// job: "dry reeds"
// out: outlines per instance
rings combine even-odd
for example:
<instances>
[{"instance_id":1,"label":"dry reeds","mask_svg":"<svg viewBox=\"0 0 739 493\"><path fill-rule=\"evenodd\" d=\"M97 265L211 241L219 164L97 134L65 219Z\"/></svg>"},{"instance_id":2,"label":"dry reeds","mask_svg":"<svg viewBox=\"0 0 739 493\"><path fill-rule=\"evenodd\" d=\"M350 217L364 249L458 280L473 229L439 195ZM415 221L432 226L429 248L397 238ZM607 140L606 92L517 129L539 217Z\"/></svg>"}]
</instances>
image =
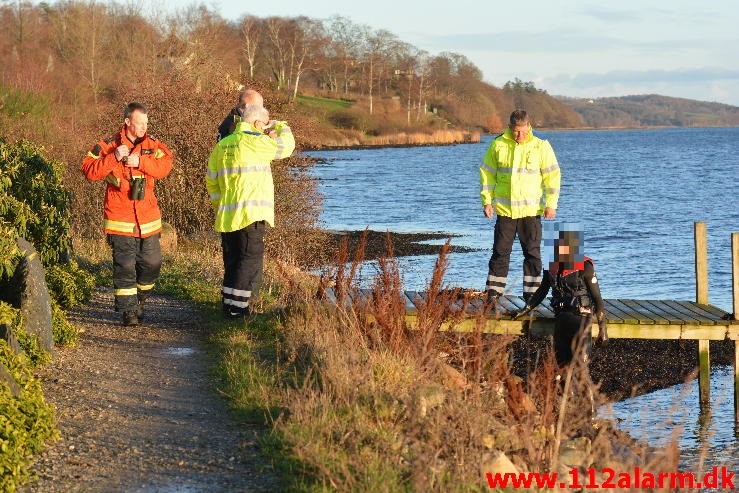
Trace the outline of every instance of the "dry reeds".
<instances>
[{"instance_id":1,"label":"dry reeds","mask_svg":"<svg viewBox=\"0 0 739 493\"><path fill-rule=\"evenodd\" d=\"M506 456L517 471L540 471L556 468L626 463L637 459L647 463L642 452L625 459L610 448L614 434L605 426L593 427L584 395L570 395L570 390L583 388L572 384L563 388L557 375L562 374L550 352L540 356L531 373L521 378L512 372L511 336L496 336L482 333L487 315L479 307L477 331L462 335L449 331L475 303L459 290L444 288L447 246L441 251L423 302L418 302L416 319L405 318L407 300L389 239L386 256L379 260L371 289L361 289L357 276L362 269L363 240L351 262L344 242L336 262L323 278L336 279L332 291L335 303L306 303L298 315L286 318L284 333L287 354L311 354L310 378L302 378L300 387L285 389L282 399L288 409L274 424L289 442L296 457L324 486L341 491L467 491L484 485L485 473L497 467L491 457ZM582 447L581 462L573 466L570 456L560 456L560 448L571 450L573 446Z\"/></svg>"},{"instance_id":2,"label":"dry reeds","mask_svg":"<svg viewBox=\"0 0 739 493\"><path fill-rule=\"evenodd\" d=\"M346 130L342 131L345 135L339 138L326 138L321 143L322 147L329 147L397 146L440 145L480 142L480 132L476 131L471 132L462 130L444 130L425 132L408 132L402 131L379 135L369 135L356 131Z\"/></svg>"}]
</instances>

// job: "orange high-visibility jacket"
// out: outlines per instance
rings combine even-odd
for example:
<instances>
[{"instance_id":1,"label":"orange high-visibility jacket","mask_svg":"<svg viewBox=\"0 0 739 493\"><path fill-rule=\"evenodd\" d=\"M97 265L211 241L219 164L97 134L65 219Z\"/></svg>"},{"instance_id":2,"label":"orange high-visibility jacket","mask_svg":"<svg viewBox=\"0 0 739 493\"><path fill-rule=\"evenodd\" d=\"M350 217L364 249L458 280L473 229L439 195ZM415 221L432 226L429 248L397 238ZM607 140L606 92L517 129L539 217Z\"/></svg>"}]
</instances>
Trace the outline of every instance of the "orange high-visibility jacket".
<instances>
[{"instance_id":1,"label":"orange high-visibility jacket","mask_svg":"<svg viewBox=\"0 0 739 493\"><path fill-rule=\"evenodd\" d=\"M145 238L153 235L161 231L161 213L154 192L155 180L166 177L171 170L173 162L172 153L164 144L147 133L142 139L133 142L127 137L125 124L120 132L97 143L82 160L82 171L88 180L93 181L104 179L107 184L104 207L104 228L106 234L131 236ZM139 168L127 168L124 163L116 160L114 150L122 144L127 145L131 154L140 154ZM143 200L131 200L130 195L132 177L142 175L147 179Z\"/></svg>"}]
</instances>

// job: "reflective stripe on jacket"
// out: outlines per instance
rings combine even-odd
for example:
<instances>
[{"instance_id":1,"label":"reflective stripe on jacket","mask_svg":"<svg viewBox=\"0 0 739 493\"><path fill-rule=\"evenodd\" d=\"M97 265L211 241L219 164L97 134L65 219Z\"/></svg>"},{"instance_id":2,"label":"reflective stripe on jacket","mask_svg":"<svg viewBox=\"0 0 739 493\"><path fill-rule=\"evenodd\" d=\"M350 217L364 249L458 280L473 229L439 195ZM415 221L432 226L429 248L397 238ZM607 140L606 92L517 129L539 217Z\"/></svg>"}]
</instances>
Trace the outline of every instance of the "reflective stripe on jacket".
<instances>
[{"instance_id":1,"label":"reflective stripe on jacket","mask_svg":"<svg viewBox=\"0 0 739 493\"><path fill-rule=\"evenodd\" d=\"M541 215L545 207L557 209L561 175L555 154L549 142L533 135L532 130L522 144L517 143L508 127L503 134L494 139L484 155L480 169L480 187L481 201L483 205L493 204L497 214L515 219L523 217Z\"/></svg>"},{"instance_id":2,"label":"reflective stripe on jacket","mask_svg":"<svg viewBox=\"0 0 739 493\"><path fill-rule=\"evenodd\" d=\"M257 221L265 221L274 227L274 187L270 164L272 160L285 158L291 155L295 146L295 141L287 122L277 122L275 126L276 138L272 138L260 132L248 122L240 122L233 133L220 140L210 155L205 180L210 199L216 213L215 228L217 232L231 232L239 230Z\"/></svg>"},{"instance_id":3,"label":"reflective stripe on jacket","mask_svg":"<svg viewBox=\"0 0 739 493\"><path fill-rule=\"evenodd\" d=\"M155 180L166 177L172 169L173 155L164 143L147 134L142 139L132 142L127 138L125 124L119 133L97 143L82 160L82 171L89 181L104 180L107 185L104 206L104 233L145 238L153 235L161 231L161 212L154 194ZM126 144L131 154L140 154L139 168L128 168L115 159L114 150L122 144ZM131 181L132 177L144 176L146 180L143 200L130 200Z\"/></svg>"}]
</instances>

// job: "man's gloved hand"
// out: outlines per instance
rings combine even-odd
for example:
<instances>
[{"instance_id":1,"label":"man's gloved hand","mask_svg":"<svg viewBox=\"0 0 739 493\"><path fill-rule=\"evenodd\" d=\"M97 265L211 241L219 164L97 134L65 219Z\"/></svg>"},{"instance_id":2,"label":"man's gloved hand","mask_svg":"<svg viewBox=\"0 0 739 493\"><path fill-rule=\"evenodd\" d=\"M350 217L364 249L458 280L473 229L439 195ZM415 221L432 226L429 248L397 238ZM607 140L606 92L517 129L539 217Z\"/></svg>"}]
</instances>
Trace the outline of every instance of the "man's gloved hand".
<instances>
[{"instance_id":1,"label":"man's gloved hand","mask_svg":"<svg viewBox=\"0 0 739 493\"><path fill-rule=\"evenodd\" d=\"M512 312L509 314L511 315L513 320L518 320L518 319L523 317L529 313L533 310L533 307L527 305L523 308Z\"/></svg>"},{"instance_id":2,"label":"man's gloved hand","mask_svg":"<svg viewBox=\"0 0 739 493\"><path fill-rule=\"evenodd\" d=\"M123 157L128 156L130 151L129 150L127 146L122 144L115 149L114 154L117 161L122 161Z\"/></svg>"},{"instance_id":3,"label":"man's gloved hand","mask_svg":"<svg viewBox=\"0 0 739 493\"><path fill-rule=\"evenodd\" d=\"M607 330L607 326L605 318L605 314L601 312L597 316L599 328L595 343L596 343L596 346L600 346L602 347L606 345L608 340Z\"/></svg>"}]
</instances>

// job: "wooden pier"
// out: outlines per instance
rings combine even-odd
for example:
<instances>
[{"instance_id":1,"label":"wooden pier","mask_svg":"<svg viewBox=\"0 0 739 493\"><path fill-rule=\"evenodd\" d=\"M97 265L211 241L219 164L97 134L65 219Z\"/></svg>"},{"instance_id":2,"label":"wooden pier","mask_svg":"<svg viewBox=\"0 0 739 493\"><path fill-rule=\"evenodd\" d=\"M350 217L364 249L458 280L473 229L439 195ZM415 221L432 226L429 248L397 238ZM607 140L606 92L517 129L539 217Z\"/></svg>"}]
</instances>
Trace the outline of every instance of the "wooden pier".
<instances>
[{"instance_id":1,"label":"wooden pier","mask_svg":"<svg viewBox=\"0 0 739 493\"><path fill-rule=\"evenodd\" d=\"M617 299L604 299L609 338L657 339L668 340L698 340L699 398L701 409L706 409L710 402L710 363L709 340L734 340L734 386L735 422L739 424L739 311L739 233L732 234L732 256L733 314L708 304L708 277L706 235L705 223L695 223L696 301ZM502 295L495 310L485 314L481 323L482 298L461 299L449 308L458 314L454 321L447 322L441 329L462 332L470 332L481 329L484 333L541 336L552 335L554 327L554 315L547 300L523 319L513 320L505 313L523 308L525 304L522 298L517 296ZM405 317L410 327L415 326L419 308L424 307L426 292L405 291ZM361 290L355 294L363 299L371 299L372 290ZM326 296L334 303L338 302L330 290ZM593 324L593 336L597 335L597 324Z\"/></svg>"},{"instance_id":2,"label":"wooden pier","mask_svg":"<svg viewBox=\"0 0 739 493\"><path fill-rule=\"evenodd\" d=\"M609 338L654 339L739 340L739 321L728 320L729 313L711 305L686 301L618 299L605 299L605 303ZM487 312L481 330L485 333L540 336L552 335L554 328L554 313L548 306L550 298L526 316L518 320L512 320L507 312L523 308L525 303L520 296L503 295L499 299L496 310ZM461 299L451 307L452 312L466 310L456 320L445 323L441 329L462 332L471 332L477 329L479 312L483 307L483 300L479 298L465 301ZM413 326L419 310L426 302L426 292L405 291L406 311L405 319ZM371 299L372 290L364 289L358 292L359 302ZM597 334L598 326L593 324L593 335ZM329 300L334 301L333 293L328 293Z\"/></svg>"}]
</instances>

